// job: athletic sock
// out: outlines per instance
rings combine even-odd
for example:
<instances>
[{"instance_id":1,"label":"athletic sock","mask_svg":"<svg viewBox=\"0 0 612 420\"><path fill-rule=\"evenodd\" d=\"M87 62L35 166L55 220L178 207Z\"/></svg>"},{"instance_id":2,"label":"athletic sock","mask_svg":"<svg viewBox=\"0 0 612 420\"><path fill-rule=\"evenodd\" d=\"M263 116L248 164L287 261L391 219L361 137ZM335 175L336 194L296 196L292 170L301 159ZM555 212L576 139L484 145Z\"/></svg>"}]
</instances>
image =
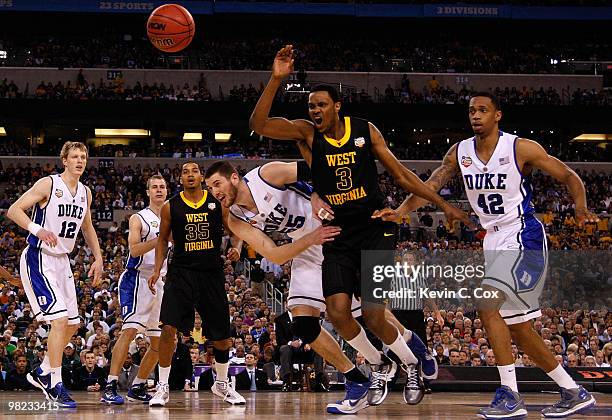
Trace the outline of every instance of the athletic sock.
<instances>
[{"instance_id":1,"label":"athletic sock","mask_svg":"<svg viewBox=\"0 0 612 420\"><path fill-rule=\"evenodd\" d=\"M109 383L114 380L117 381L118 381L118 376L116 375L108 375L107 379L107 383Z\"/></svg>"},{"instance_id":2,"label":"athletic sock","mask_svg":"<svg viewBox=\"0 0 612 420\"><path fill-rule=\"evenodd\" d=\"M364 383L368 382L368 379L357 367L353 366L353 368L347 372L343 373L346 379L347 380L353 382L360 383Z\"/></svg>"},{"instance_id":3,"label":"athletic sock","mask_svg":"<svg viewBox=\"0 0 612 420\"><path fill-rule=\"evenodd\" d=\"M56 367L58 368L51 368L51 388L55 387L58 383L62 382L61 371L61 367Z\"/></svg>"},{"instance_id":4,"label":"athletic sock","mask_svg":"<svg viewBox=\"0 0 612 420\"><path fill-rule=\"evenodd\" d=\"M407 343L411 341L413 333L411 330L404 328L403 338Z\"/></svg>"},{"instance_id":5,"label":"athletic sock","mask_svg":"<svg viewBox=\"0 0 612 420\"><path fill-rule=\"evenodd\" d=\"M132 385L133 386L139 385L147 382L147 379L142 379L138 377L136 377L133 382Z\"/></svg>"},{"instance_id":6,"label":"athletic sock","mask_svg":"<svg viewBox=\"0 0 612 420\"><path fill-rule=\"evenodd\" d=\"M163 384L168 384L168 380L170 372L171 366L165 367L163 367L159 366L159 382Z\"/></svg>"},{"instance_id":7,"label":"athletic sock","mask_svg":"<svg viewBox=\"0 0 612 420\"><path fill-rule=\"evenodd\" d=\"M382 362L381 354L373 345L368 339L364 329L360 325L360 331L358 335L352 339L347 341L349 345L361 353L370 364L381 364Z\"/></svg>"},{"instance_id":8,"label":"athletic sock","mask_svg":"<svg viewBox=\"0 0 612 420\"><path fill-rule=\"evenodd\" d=\"M411 364L415 364L419 361L414 355L407 345L407 344L402 335L399 334L399 331L396 332L398 333L397 337L393 343L387 345L389 348L391 350L398 356L402 363L409 365Z\"/></svg>"},{"instance_id":9,"label":"athletic sock","mask_svg":"<svg viewBox=\"0 0 612 420\"><path fill-rule=\"evenodd\" d=\"M513 363L508 365L498 365L497 367L500 375L501 385L504 385L508 387L513 391L518 393L518 388L517 384L516 375L515 364Z\"/></svg>"},{"instance_id":10,"label":"athletic sock","mask_svg":"<svg viewBox=\"0 0 612 420\"><path fill-rule=\"evenodd\" d=\"M579 387L576 383L569 375L561 365L558 365L556 368L549 372L547 372L548 376L552 379L561 387L567 389L575 389Z\"/></svg>"},{"instance_id":11,"label":"athletic sock","mask_svg":"<svg viewBox=\"0 0 612 420\"><path fill-rule=\"evenodd\" d=\"M46 375L50 373L51 372L51 368L49 358L48 353L47 353L44 358L43 361L40 366L43 375Z\"/></svg>"},{"instance_id":12,"label":"athletic sock","mask_svg":"<svg viewBox=\"0 0 612 420\"><path fill-rule=\"evenodd\" d=\"M229 362L223 363L215 362L215 367L217 375L216 381L228 382L228 376Z\"/></svg>"}]
</instances>

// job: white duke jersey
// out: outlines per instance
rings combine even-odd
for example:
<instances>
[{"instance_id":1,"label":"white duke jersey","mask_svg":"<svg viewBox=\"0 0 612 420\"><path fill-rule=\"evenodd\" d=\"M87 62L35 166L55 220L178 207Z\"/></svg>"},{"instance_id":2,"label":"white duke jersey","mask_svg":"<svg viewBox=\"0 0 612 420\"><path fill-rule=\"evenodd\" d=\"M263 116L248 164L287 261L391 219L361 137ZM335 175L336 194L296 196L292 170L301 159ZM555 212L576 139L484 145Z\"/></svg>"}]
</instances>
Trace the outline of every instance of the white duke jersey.
<instances>
[{"instance_id":1,"label":"white duke jersey","mask_svg":"<svg viewBox=\"0 0 612 420\"><path fill-rule=\"evenodd\" d=\"M231 206L230 211L235 216L258 228L268 235L274 232L285 233L293 239L297 239L317 228L320 224L312 216L312 210L310 200L312 189L307 183L299 182L280 188L271 185L261 178L259 171L261 167L257 167L246 174L243 178L250 190L259 212L254 214L236 205Z\"/></svg>"},{"instance_id":2,"label":"white duke jersey","mask_svg":"<svg viewBox=\"0 0 612 420\"><path fill-rule=\"evenodd\" d=\"M535 214L531 202L532 190L530 180L522 175L516 160L516 146L517 136L500 131L498 143L490 159L485 165L476 154L476 141L475 137L463 140L457 146L457 159L461 172L468 200L473 210L478 216L483 227L488 230L496 226L511 224L526 216Z\"/></svg>"},{"instance_id":3,"label":"white duke jersey","mask_svg":"<svg viewBox=\"0 0 612 420\"><path fill-rule=\"evenodd\" d=\"M59 174L50 175L52 184L48 201L43 209L36 203L33 210L32 220L57 236L57 244L54 248L46 244L34 235L29 234L27 239L30 246L41 249L50 254L59 255L71 253L73 249L84 218L88 211L87 189L82 183L78 181L76 193L74 196Z\"/></svg>"},{"instance_id":4,"label":"white duke jersey","mask_svg":"<svg viewBox=\"0 0 612 420\"><path fill-rule=\"evenodd\" d=\"M141 218L141 230L140 234L141 242L146 242L158 237L161 222L159 217L148 207L136 213ZM126 269L132 269L152 273L155 265L155 248L138 257L136 257L129 255L127 260ZM164 261L160 274L163 277L167 271L167 260Z\"/></svg>"}]
</instances>

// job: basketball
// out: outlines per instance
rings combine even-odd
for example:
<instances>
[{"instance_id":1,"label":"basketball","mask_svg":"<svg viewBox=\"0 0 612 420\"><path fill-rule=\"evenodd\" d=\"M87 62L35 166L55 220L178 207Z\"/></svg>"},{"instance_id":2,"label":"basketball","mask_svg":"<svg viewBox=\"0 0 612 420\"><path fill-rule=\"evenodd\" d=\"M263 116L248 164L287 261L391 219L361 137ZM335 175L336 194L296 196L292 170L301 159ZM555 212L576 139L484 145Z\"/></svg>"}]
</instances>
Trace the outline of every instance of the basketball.
<instances>
[{"instance_id":1,"label":"basketball","mask_svg":"<svg viewBox=\"0 0 612 420\"><path fill-rule=\"evenodd\" d=\"M155 47L164 52L179 52L188 46L191 42L195 33L195 24L192 16L188 10L177 4L166 4L155 9L151 14L147 22L147 36Z\"/></svg>"}]
</instances>

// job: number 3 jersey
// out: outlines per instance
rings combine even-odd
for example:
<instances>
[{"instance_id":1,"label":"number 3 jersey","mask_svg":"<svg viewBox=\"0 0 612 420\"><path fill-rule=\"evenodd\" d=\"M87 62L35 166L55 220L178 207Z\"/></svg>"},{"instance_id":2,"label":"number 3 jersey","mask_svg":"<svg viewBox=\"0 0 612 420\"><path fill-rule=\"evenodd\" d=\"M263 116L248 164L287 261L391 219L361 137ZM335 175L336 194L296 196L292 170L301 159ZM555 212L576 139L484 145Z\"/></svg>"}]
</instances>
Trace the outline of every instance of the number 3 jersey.
<instances>
[{"instance_id":1,"label":"number 3 jersey","mask_svg":"<svg viewBox=\"0 0 612 420\"><path fill-rule=\"evenodd\" d=\"M50 254L58 255L71 253L73 249L84 218L88 211L87 188L79 181L74 196L59 174L49 176L51 180L51 188L48 201L42 209L37 203L34 207L31 220L57 236L57 244L54 248L46 244L37 237L31 234L28 235L27 240L30 246L41 249Z\"/></svg>"},{"instance_id":2,"label":"number 3 jersey","mask_svg":"<svg viewBox=\"0 0 612 420\"><path fill-rule=\"evenodd\" d=\"M193 270L222 270L223 266L221 258L221 243L223 232L222 212L221 204L204 189L202 198L198 203L193 203L185 197L183 192L176 195L169 200L171 219L171 230L174 243L173 254L170 266L175 266Z\"/></svg>"},{"instance_id":3,"label":"number 3 jersey","mask_svg":"<svg viewBox=\"0 0 612 420\"><path fill-rule=\"evenodd\" d=\"M530 180L522 175L517 163L515 151L517 136L500 131L498 143L490 159L485 165L476 154L476 141L475 137L461 141L457 147L457 159L461 172L468 200L472 208L478 216L483 227L488 230L492 230L494 226L502 226L518 222L526 216L531 216L535 213L531 203L531 187Z\"/></svg>"}]
</instances>

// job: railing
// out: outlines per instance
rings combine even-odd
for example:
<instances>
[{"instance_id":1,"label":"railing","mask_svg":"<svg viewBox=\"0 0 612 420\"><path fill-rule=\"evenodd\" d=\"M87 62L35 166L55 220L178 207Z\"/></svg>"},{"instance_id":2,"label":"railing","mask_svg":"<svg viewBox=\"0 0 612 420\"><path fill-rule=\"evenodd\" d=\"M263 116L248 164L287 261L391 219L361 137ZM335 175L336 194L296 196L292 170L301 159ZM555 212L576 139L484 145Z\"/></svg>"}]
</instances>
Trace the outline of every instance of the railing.
<instances>
[{"instance_id":1,"label":"railing","mask_svg":"<svg viewBox=\"0 0 612 420\"><path fill-rule=\"evenodd\" d=\"M264 280L264 284L265 292L264 300L265 302L273 313L280 314L284 311L284 296L282 292L275 287L270 281Z\"/></svg>"}]
</instances>

